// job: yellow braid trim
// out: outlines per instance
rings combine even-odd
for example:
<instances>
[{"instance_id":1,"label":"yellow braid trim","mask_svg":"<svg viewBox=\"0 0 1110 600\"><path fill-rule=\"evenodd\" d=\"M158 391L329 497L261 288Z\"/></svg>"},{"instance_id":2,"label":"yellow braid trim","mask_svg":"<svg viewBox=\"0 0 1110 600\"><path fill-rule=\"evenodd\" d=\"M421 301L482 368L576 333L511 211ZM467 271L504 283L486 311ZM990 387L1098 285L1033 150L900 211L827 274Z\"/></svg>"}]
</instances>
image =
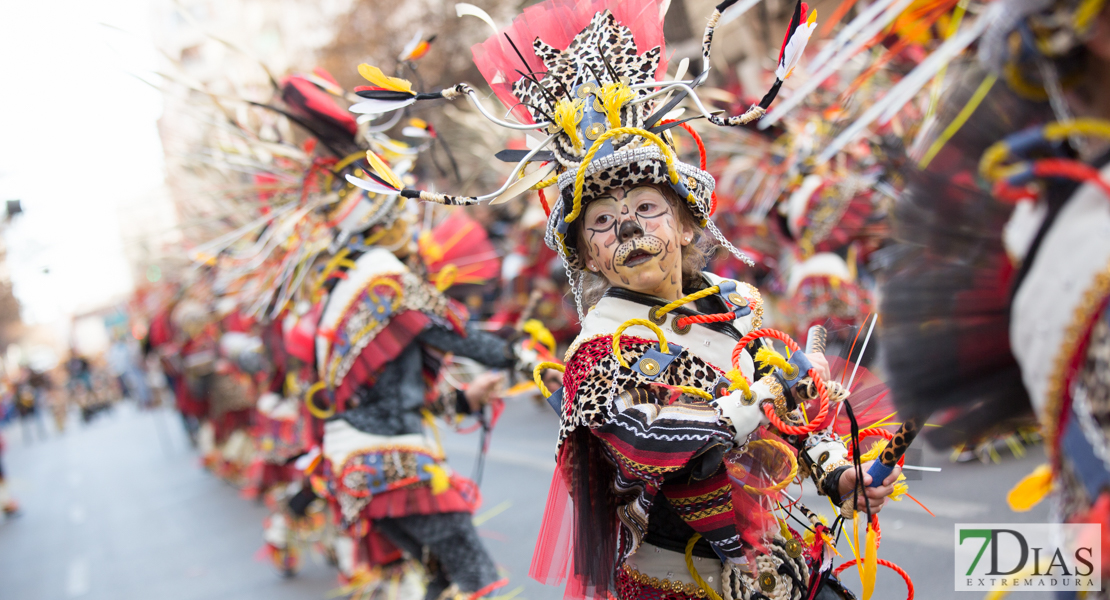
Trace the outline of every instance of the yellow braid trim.
<instances>
[{"instance_id":1,"label":"yellow braid trim","mask_svg":"<svg viewBox=\"0 0 1110 600\"><path fill-rule=\"evenodd\" d=\"M582 208L581 200L586 176L586 169L602 146L604 142L611 138L623 135L636 135L644 138L659 147L664 156L671 182L675 183L680 179L675 165L676 159L673 152L659 136L643 128L631 127L622 127L608 130L596 139L579 166L575 182L572 212L565 217L565 222L571 223L580 215Z\"/></svg>"},{"instance_id":2,"label":"yellow braid trim","mask_svg":"<svg viewBox=\"0 0 1110 600\"><path fill-rule=\"evenodd\" d=\"M546 361L538 364L536 366L533 370L533 377L534 381L544 398L549 398L552 394L547 388L542 379L542 374L545 369L553 369L565 374L565 366L554 362Z\"/></svg>"},{"instance_id":3,"label":"yellow braid trim","mask_svg":"<svg viewBox=\"0 0 1110 600\"><path fill-rule=\"evenodd\" d=\"M665 339L663 331L651 321L644 319L631 319L621 324L613 335L613 352L621 366L629 369L629 365L625 360L620 349L620 339L624 331L629 327L637 325L646 327L655 333L660 344L661 351L665 353L669 353L669 347Z\"/></svg>"},{"instance_id":4,"label":"yellow braid trim","mask_svg":"<svg viewBox=\"0 0 1110 600\"><path fill-rule=\"evenodd\" d=\"M692 551L695 544L702 536L696 532L690 539L687 544L685 554L686 565L691 576L702 590L705 591L711 600L722 600L721 596L716 593L705 581L698 572L693 562Z\"/></svg>"},{"instance_id":5,"label":"yellow braid trim","mask_svg":"<svg viewBox=\"0 0 1110 600\"><path fill-rule=\"evenodd\" d=\"M708 401L714 400L714 397L708 392L699 388L691 386L680 385L672 387L679 390L686 394L700 397Z\"/></svg>"},{"instance_id":6,"label":"yellow braid trim","mask_svg":"<svg viewBox=\"0 0 1110 600\"><path fill-rule=\"evenodd\" d=\"M719 293L720 289L719 286L713 286L691 294L665 305L654 312L654 316L658 318L679 307L691 302L693 302L714 294Z\"/></svg>"},{"instance_id":7,"label":"yellow braid trim","mask_svg":"<svg viewBox=\"0 0 1110 600\"><path fill-rule=\"evenodd\" d=\"M543 189L557 184L559 175L557 172L547 179L543 180L536 184L531 187L530 190L535 191Z\"/></svg>"},{"instance_id":8,"label":"yellow braid trim","mask_svg":"<svg viewBox=\"0 0 1110 600\"><path fill-rule=\"evenodd\" d=\"M760 439L748 443L749 448L759 444L769 445L783 452L787 457L791 465L791 469L788 475L781 481L771 486L764 488L758 488L745 484L744 486L745 490L751 493L756 494L766 495L783 490L793 481L797 474L798 466L797 460L790 448L783 442L772 439Z\"/></svg>"}]
</instances>

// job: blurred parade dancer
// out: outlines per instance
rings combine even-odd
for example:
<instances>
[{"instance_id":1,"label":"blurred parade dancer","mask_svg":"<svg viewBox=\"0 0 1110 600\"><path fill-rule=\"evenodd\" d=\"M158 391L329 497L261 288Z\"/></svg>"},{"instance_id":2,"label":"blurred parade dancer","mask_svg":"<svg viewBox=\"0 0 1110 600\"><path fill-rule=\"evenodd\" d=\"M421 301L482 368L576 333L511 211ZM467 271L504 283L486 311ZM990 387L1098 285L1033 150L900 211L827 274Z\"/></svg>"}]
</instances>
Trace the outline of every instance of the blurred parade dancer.
<instances>
[{"instance_id":1,"label":"blurred parade dancer","mask_svg":"<svg viewBox=\"0 0 1110 600\"><path fill-rule=\"evenodd\" d=\"M1103 575L1110 573L1107 550L1110 530L1110 464L1106 462L1110 416L1110 190L1110 79L1110 15L1105 2L1000 0L984 18L990 23L979 42L980 65L965 66L942 114L953 124L946 136L934 136L927 169L909 172L907 191L896 206L897 236L905 245L898 271L884 286L883 308L892 388L902 415L934 418L942 427L930 431L929 440L939 447L974 446L982 440L1039 421L1049 461L1015 487L1009 496L1012 509L1026 511L1052 490L1057 493L1054 514L1064 522L1095 523L1102 527ZM1084 597L1110 598L1105 590ZM1075 591L1058 593L1059 598L1077 597Z\"/></svg>"}]
</instances>

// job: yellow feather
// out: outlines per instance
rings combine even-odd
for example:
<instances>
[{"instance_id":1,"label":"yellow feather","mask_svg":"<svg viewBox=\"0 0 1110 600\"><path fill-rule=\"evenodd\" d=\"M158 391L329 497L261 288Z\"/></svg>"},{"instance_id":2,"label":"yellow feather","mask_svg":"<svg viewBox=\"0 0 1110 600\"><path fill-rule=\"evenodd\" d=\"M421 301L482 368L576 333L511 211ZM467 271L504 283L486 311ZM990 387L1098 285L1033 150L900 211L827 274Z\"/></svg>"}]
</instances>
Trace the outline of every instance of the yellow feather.
<instances>
[{"instance_id":1,"label":"yellow feather","mask_svg":"<svg viewBox=\"0 0 1110 600\"><path fill-rule=\"evenodd\" d=\"M877 571L877 533L875 528L869 526L866 536L866 553L864 557L864 570L862 574L862 600L870 600L874 588Z\"/></svg>"},{"instance_id":2,"label":"yellow feather","mask_svg":"<svg viewBox=\"0 0 1110 600\"><path fill-rule=\"evenodd\" d=\"M403 79L386 76L379 68L364 63L359 65L358 70L360 74L373 85L385 89L409 93L413 93L411 82Z\"/></svg>"},{"instance_id":3,"label":"yellow feather","mask_svg":"<svg viewBox=\"0 0 1110 600\"><path fill-rule=\"evenodd\" d=\"M814 10L811 10L808 16L807 20L807 24L813 24L816 22L817 16L817 12L814 8Z\"/></svg>"},{"instance_id":4,"label":"yellow feather","mask_svg":"<svg viewBox=\"0 0 1110 600\"><path fill-rule=\"evenodd\" d=\"M1024 512L1029 510L1043 499L1052 490L1053 476L1051 467L1047 464L1042 464L1014 486L1007 496L1007 500L1012 510L1016 512Z\"/></svg>"},{"instance_id":5,"label":"yellow feather","mask_svg":"<svg viewBox=\"0 0 1110 600\"><path fill-rule=\"evenodd\" d=\"M403 184L397 176L385 162L372 151L368 150L366 153L368 160L375 173L390 185L399 190L403 188Z\"/></svg>"}]
</instances>

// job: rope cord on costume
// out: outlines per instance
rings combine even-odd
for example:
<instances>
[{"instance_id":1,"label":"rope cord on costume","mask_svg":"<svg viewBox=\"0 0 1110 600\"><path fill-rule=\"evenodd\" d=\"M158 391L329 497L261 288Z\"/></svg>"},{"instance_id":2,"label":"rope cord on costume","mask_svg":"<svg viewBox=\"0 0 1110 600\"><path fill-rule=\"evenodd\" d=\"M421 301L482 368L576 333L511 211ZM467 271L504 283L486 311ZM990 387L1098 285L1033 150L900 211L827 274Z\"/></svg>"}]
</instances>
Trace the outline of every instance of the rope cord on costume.
<instances>
[{"instance_id":1,"label":"rope cord on costume","mask_svg":"<svg viewBox=\"0 0 1110 600\"><path fill-rule=\"evenodd\" d=\"M705 591L711 600L722 600L721 596L714 591L700 575L694 565L692 553L693 548L698 540L702 538L701 534L695 533L688 542L685 551L685 557L686 565L691 576L702 590Z\"/></svg>"},{"instance_id":2,"label":"rope cord on costume","mask_svg":"<svg viewBox=\"0 0 1110 600\"><path fill-rule=\"evenodd\" d=\"M670 350L665 338L663 331L654 323L646 319L630 319L621 324L617 329L613 336L612 344L613 352L622 367L629 368L629 365L624 358L620 349L620 339L623 333L628 327L638 325L646 327L655 333L659 342L661 351L669 354Z\"/></svg>"},{"instance_id":3,"label":"rope cord on costume","mask_svg":"<svg viewBox=\"0 0 1110 600\"><path fill-rule=\"evenodd\" d=\"M547 369L553 369L565 374L565 365L549 361L545 361L537 364L533 370L533 378L542 395L545 399L551 396L552 392L548 391L546 385L543 383L542 376L543 371Z\"/></svg>"},{"instance_id":4,"label":"rope cord on costume","mask_svg":"<svg viewBox=\"0 0 1110 600\"><path fill-rule=\"evenodd\" d=\"M907 572L892 562L878 557L876 563L889 568L901 576L906 584L908 593L907 600L913 600L915 593L914 587L911 579ZM836 567L833 571L833 575L838 576L843 571L859 562L859 559L852 559Z\"/></svg>"},{"instance_id":5,"label":"rope cord on costume","mask_svg":"<svg viewBox=\"0 0 1110 600\"><path fill-rule=\"evenodd\" d=\"M785 423L776 414L773 406L764 405L763 409L770 422L783 433L790 435L805 435L817 430L825 419L829 409L828 391L823 380L815 369L811 369L808 374L812 379L817 390L820 406L818 413L809 423L802 426L796 426ZM750 332L741 339L734 347L732 355L733 370L730 374L739 370L739 359L741 354L750 342L763 337L768 337L782 341L793 353L801 350L798 346L788 335L780 331L772 329L758 329Z\"/></svg>"},{"instance_id":6,"label":"rope cord on costume","mask_svg":"<svg viewBox=\"0 0 1110 600\"><path fill-rule=\"evenodd\" d=\"M1018 141L1023 145L1017 149L1022 152L1027 149L1023 146L1035 147L1037 141L1062 141L1072 135L1083 135L1110 139L1110 121L1088 118L1082 118L1066 122L1054 122L1037 129L1025 132ZM1014 135L994 144L985 151L980 161L979 170L982 176L992 182L1002 179L1021 171L1025 168L1022 164L1004 165L1005 160L1011 157L1014 149L1011 145L1014 141Z\"/></svg>"},{"instance_id":7,"label":"rope cord on costume","mask_svg":"<svg viewBox=\"0 0 1110 600\"><path fill-rule=\"evenodd\" d=\"M582 210L582 197L587 168L597 153L601 150L603 143L611 138L623 135L636 135L644 138L656 145L662 153L672 183L678 182L679 176L675 164L676 160L672 151L659 136L645 129L634 127L623 127L608 130L596 139L579 165L575 182L572 211L563 219L567 223L571 223L579 216Z\"/></svg>"},{"instance_id":8,"label":"rope cord on costume","mask_svg":"<svg viewBox=\"0 0 1110 600\"><path fill-rule=\"evenodd\" d=\"M678 125L683 128L692 138L697 146L699 153L699 168L704 172L707 167L707 152L703 141L700 135L686 122L682 122ZM718 201L715 189L711 194L711 204L709 212L710 217L716 212ZM661 122L659 125L664 125L676 122L673 118Z\"/></svg>"},{"instance_id":9,"label":"rope cord on costume","mask_svg":"<svg viewBox=\"0 0 1110 600\"><path fill-rule=\"evenodd\" d=\"M763 495L768 495L785 489L793 480L797 474L798 470L798 464L797 459L788 445L781 441L767 438L755 440L748 444L749 448L758 444L767 444L776 448L783 452L787 457L791 465L790 473L783 480L765 488L758 488L744 483L744 489L751 493Z\"/></svg>"},{"instance_id":10,"label":"rope cord on costume","mask_svg":"<svg viewBox=\"0 0 1110 600\"><path fill-rule=\"evenodd\" d=\"M712 286L690 294L656 309L652 309L651 316L657 318L661 318L666 314L677 308L689 303L699 300L706 297L720 292L719 286Z\"/></svg>"},{"instance_id":11,"label":"rope cord on costume","mask_svg":"<svg viewBox=\"0 0 1110 600\"><path fill-rule=\"evenodd\" d=\"M715 399L711 393L693 386L679 385L675 386L670 386L686 394L700 397L708 401L712 401Z\"/></svg>"},{"instance_id":12,"label":"rope cord on costume","mask_svg":"<svg viewBox=\"0 0 1110 600\"><path fill-rule=\"evenodd\" d=\"M879 428L867 428L858 432L858 439L861 440L867 437L878 436L890 441L895 435L886 429ZM848 454L851 454L855 446L855 440L849 440L847 447ZM905 459L904 454L900 459L898 464L903 466Z\"/></svg>"},{"instance_id":13,"label":"rope cord on costume","mask_svg":"<svg viewBox=\"0 0 1110 600\"><path fill-rule=\"evenodd\" d=\"M729 322L736 319L735 312L722 313L705 315L696 315L681 317L676 320L676 326L680 328L684 328L691 324L696 323L703 324L717 322Z\"/></svg>"}]
</instances>

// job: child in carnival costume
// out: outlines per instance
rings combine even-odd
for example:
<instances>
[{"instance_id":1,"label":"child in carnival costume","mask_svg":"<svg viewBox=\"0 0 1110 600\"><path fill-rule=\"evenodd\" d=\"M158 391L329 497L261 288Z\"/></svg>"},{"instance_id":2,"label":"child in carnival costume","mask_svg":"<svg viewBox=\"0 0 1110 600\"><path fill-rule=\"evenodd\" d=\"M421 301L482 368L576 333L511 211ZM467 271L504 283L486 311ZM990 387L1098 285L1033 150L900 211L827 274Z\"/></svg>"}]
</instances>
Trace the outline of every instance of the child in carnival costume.
<instances>
[{"instance_id":1,"label":"child in carnival costume","mask_svg":"<svg viewBox=\"0 0 1110 600\"><path fill-rule=\"evenodd\" d=\"M793 352L790 362L756 340L762 317L761 295L752 286L700 271L712 239L737 253L712 223L714 179L702 169L678 161L665 117L685 97L712 123L729 127L754 121L764 113L797 60L815 24L803 3L796 7L771 92L740 117L709 114L693 91L707 76L713 30L727 1L711 16L703 44L703 72L690 81L656 81L665 70L662 29L664 3L648 0L548 2L530 7L505 30L474 48L476 65L519 123L493 118L470 86L463 83L433 94L414 94L409 84L364 66L362 72L375 85L357 92L369 100L351 107L356 112L385 111L426 99L467 97L488 118L506 127L537 130L548 137L530 151L498 153L521 161L502 189L482 197L460 197L408 188L380 168L371 179L348 178L366 189L392 189L407 197L455 205L499 199L557 184L559 193L548 218L546 243L563 258L582 320L582 330L568 351L566 366L546 362L542 366L564 371L562 388L548 400L562 415L557 467L531 575L551 584L569 578L568 597L667 598L838 598L823 540L825 526L813 516L815 535L806 540L769 515L784 486L802 468L847 512L880 509L898 473L865 493L852 493L863 474L852 468L845 445L826 431L829 389L817 374L828 370L822 355ZM797 404L820 394L821 404L804 427ZM756 371L753 352L766 366ZM543 163L528 173L528 163Z\"/></svg>"}]
</instances>

